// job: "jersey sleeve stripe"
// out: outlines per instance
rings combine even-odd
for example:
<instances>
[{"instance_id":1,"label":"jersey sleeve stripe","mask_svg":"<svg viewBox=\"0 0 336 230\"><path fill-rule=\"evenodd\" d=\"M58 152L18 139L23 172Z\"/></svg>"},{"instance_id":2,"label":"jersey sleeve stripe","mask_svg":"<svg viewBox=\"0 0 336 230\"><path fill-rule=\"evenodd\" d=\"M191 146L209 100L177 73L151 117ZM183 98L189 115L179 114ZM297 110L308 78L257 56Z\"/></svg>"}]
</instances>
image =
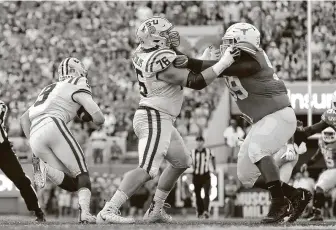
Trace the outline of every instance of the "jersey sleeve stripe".
<instances>
[{"instance_id":1,"label":"jersey sleeve stripe","mask_svg":"<svg viewBox=\"0 0 336 230\"><path fill-rule=\"evenodd\" d=\"M70 81L69 79L68 83L72 83L75 78L70 78Z\"/></svg>"},{"instance_id":2,"label":"jersey sleeve stripe","mask_svg":"<svg viewBox=\"0 0 336 230\"><path fill-rule=\"evenodd\" d=\"M79 79L83 78L81 77L77 77L77 78L74 83L76 85L78 83Z\"/></svg>"},{"instance_id":3,"label":"jersey sleeve stripe","mask_svg":"<svg viewBox=\"0 0 336 230\"><path fill-rule=\"evenodd\" d=\"M72 100L76 103L78 103L78 102L74 100L73 96L78 93L86 93L92 96L92 94L89 90L85 89L80 89L76 91L71 95Z\"/></svg>"},{"instance_id":4,"label":"jersey sleeve stripe","mask_svg":"<svg viewBox=\"0 0 336 230\"><path fill-rule=\"evenodd\" d=\"M170 50L164 49L163 50L159 50L155 52L148 58L148 62L147 62L145 71L148 72L149 68L151 68L152 70L154 62L160 54L164 53L171 54L175 54L175 52Z\"/></svg>"}]
</instances>

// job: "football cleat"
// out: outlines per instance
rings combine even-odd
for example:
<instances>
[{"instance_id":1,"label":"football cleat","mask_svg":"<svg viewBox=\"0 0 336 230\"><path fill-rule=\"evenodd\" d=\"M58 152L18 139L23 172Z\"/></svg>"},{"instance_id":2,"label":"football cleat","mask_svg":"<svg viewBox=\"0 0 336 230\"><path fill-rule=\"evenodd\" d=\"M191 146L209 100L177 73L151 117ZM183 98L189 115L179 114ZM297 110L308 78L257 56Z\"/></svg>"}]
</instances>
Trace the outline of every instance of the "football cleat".
<instances>
[{"instance_id":1,"label":"football cleat","mask_svg":"<svg viewBox=\"0 0 336 230\"><path fill-rule=\"evenodd\" d=\"M120 215L120 211L112 206L111 205L108 201L105 205L105 207L98 213L96 221L97 224L108 224L106 223L115 224L131 224L135 223L135 219L131 217L123 217Z\"/></svg>"},{"instance_id":2,"label":"football cleat","mask_svg":"<svg viewBox=\"0 0 336 230\"><path fill-rule=\"evenodd\" d=\"M84 224L96 223L96 217L88 212L87 211L83 211L81 207L79 205L79 214L78 221L79 223Z\"/></svg>"},{"instance_id":3,"label":"football cleat","mask_svg":"<svg viewBox=\"0 0 336 230\"><path fill-rule=\"evenodd\" d=\"M205 219L209 219L210 215L209 216L209 212L204 212L203 216L204 216Z\"/></svg>"},{"instance_id":4,"label":"football cleat","mask_svg":"<svg viewBox=\"0 0 336 230\"><path fill-rule=\"evenodd\" d=\"M45 187L46 181L46 174L47 172L46 167L44 162L39 158L35 156L34 155L32 159L33 169L33 174L34 184L40 189Z\"/></svg>"},{"instance_id":5,"label":"football cleat","mask_svg":"<svg viewBox=\"0 0 336 230\"><path fill-rule=\"evenodd\" d=\"M313 212L313 216L308 220L313 222L316 221L323 221L323 216L322 218L321 210L319 209L314 208Z\"/></svg>"},{"instance_id":6,"label":"football cleat","mask_svg":"<svg viewBox=\"0 0 336 230\"><path fill-rule=\"evenodd\" d=\"M143 219L145 222L156 223L169 223L172 221L172 217L166 213L163 207L161 208L156 208L155 205L155 201L153 201L150 207L145 214L143 218ZM164 204L165 209L166 208L170 208L171 206L168 204Z\"/></svg>"},{"instance_id":7,"label":"football cleat","mask_svg":"<svg viewBox=\"0 0 336 230\"><path fill-rule=\"evenodd\" d=\"M40 209L36 211L35 210L36 222L42 222L40 223L45 222L46 222L45 215L41 209Z\"/></svg>"},{"instance_id":8,"label":"football cleat","mask_svg":"<svg viewBox=\"0 0 336 230\"><path fill-rule=\"evenodd\" d=\"M296 192L289 198L291 202L293 207L293 211L289 217L288 222L293 222L297 220L301 215L312 198L312 194L307 190L306 189L298 188Z\"/></svg>"},{"instance_id":9,"label":"football cleat","mask_svg":"<svg viewBox=\"0 0 336 230\"><path fill-rule=\"evenodd\" d=\"M282 222L284 219L284 217L291 215L292 211L293 213L293 208L291 202L286 198L284 198L284 201L276 199L272 199L272 202L270 207L269 212L265 218L261 221L262 224L266 224Z\"/></svg>"}]
</instances>

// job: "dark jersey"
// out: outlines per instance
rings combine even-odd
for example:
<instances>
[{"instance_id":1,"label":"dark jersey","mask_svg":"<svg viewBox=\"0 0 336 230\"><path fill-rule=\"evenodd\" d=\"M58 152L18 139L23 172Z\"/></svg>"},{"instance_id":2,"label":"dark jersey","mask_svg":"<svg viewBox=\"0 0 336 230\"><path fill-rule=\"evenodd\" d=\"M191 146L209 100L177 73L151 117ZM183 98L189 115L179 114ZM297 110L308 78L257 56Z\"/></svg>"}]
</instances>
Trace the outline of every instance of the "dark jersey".
<instances>
[{"instance_id":1,"label":"dark jersey","mask_svg":"<svg viewBox=\"0 0 336 230\"><path fill-rule=\"evenodd\" d=\"M320 150L324 158L325 163L328 169L331 169L336 167L336 142L332 143L327 143L322 140L322 138L320 138L318 143L319 145Z\"/></svg>"},{"instance_id":2,"label":"dark jersey","mask_svg":"<svg viewBox=\"0 0 336 230\"><path fill-rule=\"evenodd\" d=\"M249 59L254 58L259 65L258 71L247 75L238 77L236 76L229 76L224 78L228 87L241 112L249 118L250 118L251 122L256 122L266 116L291 105L287 93L287 89L283 81L278 78L265 52L261 49L257 49L248 43L243 43L241 58L237 61L241 65Z\"/></svg>"}]
</instances>

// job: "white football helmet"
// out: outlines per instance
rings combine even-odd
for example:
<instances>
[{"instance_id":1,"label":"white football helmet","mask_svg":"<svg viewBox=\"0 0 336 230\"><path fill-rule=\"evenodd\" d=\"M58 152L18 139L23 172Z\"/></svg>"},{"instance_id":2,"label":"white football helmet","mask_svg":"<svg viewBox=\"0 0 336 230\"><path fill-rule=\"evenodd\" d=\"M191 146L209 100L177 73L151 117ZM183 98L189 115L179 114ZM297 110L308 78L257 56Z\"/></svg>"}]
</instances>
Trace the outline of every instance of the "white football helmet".
<instances>
[{"instance_id":1,"label":"white football helmet","mask_svg":"<svg viewBox=\"0 0 336 230\"><path fill-rule=\"evenodd\" d=\"M71 77L87 77L87 70L81 61L80 61L76 58L71 57L63 60L60 64L58 68L59 81L63 81L68 78Z\"/></svg>"},{"instance_id":2,"label":"white football helmet","mask_svg":"<svg viewBox=\"0 0 336 230\"><path fill-rule=\"evenodd\" d=\"M333 94L332 100L331 103L331 108L334 110L336 110L336 94Z\"/></svg>"},{"instance_id":3,"label":"white football helmet","mask_svg":"<svg viewBox=\"0 0 336 230\"><path fill-rule=\"evenodd\" d=\"M327 128L322 131L322 140L327 143L332 143L336 141L336 133L334 129L330 127Z\"/></svg>"},{"instance_id":4,"label":"white football helmet","mask_svg":"<svg viewBox=\"0 0 336 230\"><path fill-rule=\"evenodd\" d=\"M230 46L235 44L241 41L244 41L250 43L256 47L259 48L260 44L260 33L256 27L248 23L236 23L232 25L226 30L226 31L223 37L222 36L223 43L220 47L222 53Z\"/></svg>"},{"instance_id":5,"label":"white football helmet","mask_svg":"<svg viewBox=\"0 0 336 230\"><path fill-rule=\"evenodd\" d=\"M166 19L161 17L152 17L144 21L138 28L136 32L136 35L140 43L142 48L146 49L155 48L165 48L178 47L180 43L180 37L178 31L172 31L173 27L175 26Z\"/></svg>"}]
</instances>

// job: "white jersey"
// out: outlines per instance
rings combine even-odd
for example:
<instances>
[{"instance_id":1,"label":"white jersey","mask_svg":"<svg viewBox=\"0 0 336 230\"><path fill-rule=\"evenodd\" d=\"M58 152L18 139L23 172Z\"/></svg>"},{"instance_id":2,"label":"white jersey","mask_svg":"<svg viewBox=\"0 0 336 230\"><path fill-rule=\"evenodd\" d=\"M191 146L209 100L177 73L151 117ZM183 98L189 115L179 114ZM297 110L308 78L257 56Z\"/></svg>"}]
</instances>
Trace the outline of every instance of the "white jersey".
<instances>
[{"instance_id":1,"label":"white jersey","mask_svg":"<svg viewBox=\"0 0 336 230\"><path fill-rule=\"evenodd\" d=\"M81 105L74 100L73 95L77 93L86 93L92 95L90 86L88 83L87 78L83 77L71 77L61 82L54 83L45 87L41 92L38 97L35 103L29 109L29 118L31 122L31 128L42 120L47 117L53 117L58 118L62 120L67 123L73 119L77 114L77 112L81 106Z\"/></svg>"},{"instance_id":2,"label":"white jersey","mask_svg":"<svg viewBox=\"0 0 336 230\"><path fill-rule=\"evenodd\" d=\"M183 87L178 85L168 83L164 81L158 79L158 75L163 71L167 69L176 58L176 54L173 50L167 49L160 49L152 51L146 52L142 49L139 46L134 53L132 59L135 69L139 83L141 98L140 102L140 106L147 106L155 109L161 112L166 113L175 117L179 115L182 105L184 96L183 95Z\"/></svg>"}]
</instances>

